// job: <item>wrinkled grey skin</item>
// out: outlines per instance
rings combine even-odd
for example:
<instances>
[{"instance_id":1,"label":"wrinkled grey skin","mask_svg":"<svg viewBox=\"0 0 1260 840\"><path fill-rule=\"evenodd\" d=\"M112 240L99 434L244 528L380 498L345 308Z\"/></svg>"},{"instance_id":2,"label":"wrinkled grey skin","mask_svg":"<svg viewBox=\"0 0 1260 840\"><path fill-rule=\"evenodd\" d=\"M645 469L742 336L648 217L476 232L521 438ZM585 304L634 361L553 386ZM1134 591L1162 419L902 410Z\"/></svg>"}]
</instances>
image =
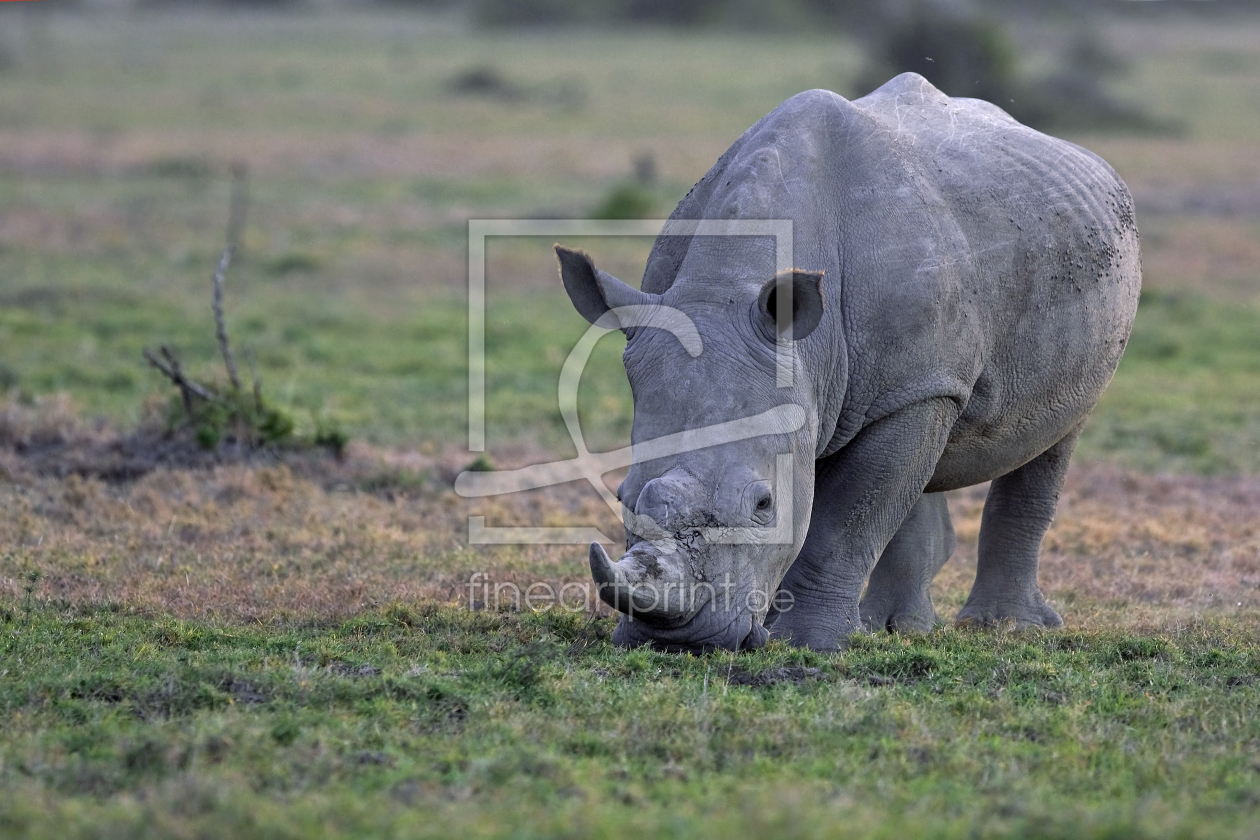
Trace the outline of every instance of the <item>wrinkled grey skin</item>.
<instances>
[{"instance_id":1,"label":"wrinkled grey skin","mask_svg":"<svg viewBox=\"0 0 1260 840\"><path fill-rule=\"evenodd\" d=\"M937 621L928 585L955 547L943 491L992 480L982 519L977 577L959 622L1052 627L1062 624L1037 587L1038 555L1077 435L1119 362L1136 310L1140 284L1138 237L1129 192L1113 170L1091 152L1024 127L988 102L947 98L920 76L905 73L853 103L820 89L790 98L744 134L678 206L672 219L792 219L795 270L777 277L773 241L765 237L661 236L652 250L640 292L597 269L585 254L557 247L563 281L577 309L593 322L615 307L651 304L673 307L693 320L705 344L693 357L669 330L629 325L624 360L633 393L635 455L644 442L793 404L804 409L804 422L747 439L634 463L619 493L627 518L627 554L615 564L595 545L590 562L603 598L624 612L614 641L678 651L754 648L771 636L815 649L834 650L861 629L929 629ZM716 529L777 525L790 501L793 537L784 544L724 544L708 540ZM775 387L775 334L791 322L793 385ZM773 496L777 454L793 455L789 499ZM769 291L785 300L790 286L793 306L770 309Z\"/></svg>"}]
</instances>

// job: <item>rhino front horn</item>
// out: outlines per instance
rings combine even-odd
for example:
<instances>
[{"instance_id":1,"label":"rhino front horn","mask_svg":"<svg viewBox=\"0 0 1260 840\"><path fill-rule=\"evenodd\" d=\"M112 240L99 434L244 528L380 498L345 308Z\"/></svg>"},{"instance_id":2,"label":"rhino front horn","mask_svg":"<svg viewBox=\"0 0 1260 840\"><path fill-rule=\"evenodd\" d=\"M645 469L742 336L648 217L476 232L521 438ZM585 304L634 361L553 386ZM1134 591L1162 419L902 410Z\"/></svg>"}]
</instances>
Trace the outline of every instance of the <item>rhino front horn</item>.
<instances>
[{"instance_id":1,"label":"rhino front horn","mask_svg":"<svg viewBox=\"0 0 1260 840\"><path fill-rule=\"evenodd\" d=\"M686 619L695 609L688 609L687 598L689 591L677 569L665 568L658 558L644 550L637 549L630 552L618 562L612 562L600 543L592 543L589 552L590 567L600 598L611 607L631 617L642 618L652 623L668 623ZM654 569L649 573L644 567L645 561Z\"/></svg>"},{"instance_id":2,"label":"rhino front horn","mask_svg":"<svg viewBox=\"0 0 1260 840\"><path fill-rule=\"evenodd\" d=\"M630 587L624 579L618 580L616 568L604 549L598 542L592 542L589 551L589 562L593 579L597 585L599 597L611 607L625 613L631 613L633 609Z\"/></svg>"}]
</instances>

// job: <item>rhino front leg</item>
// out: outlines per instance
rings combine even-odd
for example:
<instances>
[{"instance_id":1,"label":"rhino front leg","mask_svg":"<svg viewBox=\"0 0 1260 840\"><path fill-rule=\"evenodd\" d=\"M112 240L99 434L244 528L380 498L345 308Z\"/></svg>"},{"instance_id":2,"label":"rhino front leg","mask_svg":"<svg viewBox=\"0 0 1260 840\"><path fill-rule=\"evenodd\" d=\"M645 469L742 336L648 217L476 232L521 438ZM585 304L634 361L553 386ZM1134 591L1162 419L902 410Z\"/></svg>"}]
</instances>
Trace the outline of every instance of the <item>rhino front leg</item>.
<instances>
[{"instance_id":1,"label":"rhino front leg","mask_svg":"<svg viewBox=\"0 0 1260 840\"><path fill-rule=\"evenodd\" d=\"M1016 627L1062 627L1062 618L1046 603L1037 583L1038 560L1042 540L1053 519L1071 453L1079 433L1078 429L1027 464L992 482L983 511L979 539L977 576L969 597L957 619L960 625L991 626L1013 619Z\"/></svg>"},{"instance_id":2,"label":"rhino front leg","mask_svg":"<svg viewBox=\"0 0 1260 840\"><path fill-rule=\"evenodd\" d=\"M779 587L788 595L777 600L792 605L775 616L770 636L789 640L794 645L821 650L834 650L863 628L858 601L872 567L921 497L941 454L958 411L955 401L942 398L911 405L863 429L845 448L817 463L815 495L809 531L799 554Z\"/></svg>"},{"instance_id":3,"label":"rhino front leg","mask_svg":"<svg viewBox=\"0 0 1260 840\"><path fill-rule=\"evenodd\" d=\"M870 576L860 607L861 620L867 633L883 630L929 632L938 622L930 594L930 583L954 551L956 540L944 493L926 493L921 496L881 555Z\"/></svg>"}]
</instances>

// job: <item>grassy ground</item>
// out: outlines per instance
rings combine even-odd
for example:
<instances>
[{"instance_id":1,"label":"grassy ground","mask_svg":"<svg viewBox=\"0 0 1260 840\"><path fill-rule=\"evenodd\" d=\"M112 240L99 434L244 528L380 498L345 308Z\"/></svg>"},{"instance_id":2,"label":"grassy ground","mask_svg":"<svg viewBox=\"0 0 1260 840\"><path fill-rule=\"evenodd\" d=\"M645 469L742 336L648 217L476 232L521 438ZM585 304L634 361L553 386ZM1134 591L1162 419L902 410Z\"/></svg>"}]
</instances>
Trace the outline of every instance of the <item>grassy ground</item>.
<instances>
[{"instance_id":1,"label":"grassy ground","mask_svg":"<svg viewBox=\"0 0 1260 840\"><path fill-rule=\"evenodd\" d=\"M1152 477L1100 465L1075 471L1043 558L1042 583L1070 627L1053 633L939 631L925 636L865 638L843 656L808 654L774 645L753 655L677 656L611 649L606 609L592 615L581 560L569 549L540 547L471 552L460 545L466 513L446 487L451 462L358 446L342 461L158 472L125 484L34 476L15 455L4 462L0 612L1 830L8 836L478 836L616 836L630 829L680 837L773 832L795 836L946 836L1254 836L1260 733L1254 713L1260 692L1259 480ZM950 498L961 545L936 585L936 603L946 615L960 608L973 572L983 492L966 490ZM566 508L598 524L600 511L577 493L536 500L508 498L488 513L498 522L520 522ZM567 594L562 604L514 612L508 587L538 582ZM474 574L489 577L500 609Z\"/></svg>"},{"instance_id":2,"label":"grassy ground","mask_svg":"<svg viewBox=\"0 0 1260 840\"><path fill-rule=\"evenodd\" d=\"M630 832L665 836L864 836L1001 837L1254 836L1260 731L1254 712L1260 694L1258 624L1205 620L1157 633L1061 632L1047 638L951 632L913 638L869 637L842 658L773 647L749 656L682 657L611 649L606 627L558 610L517 616L444 608L393 607L369 611L346 623L317 628L232 628L90 608L38 607L5 615L5 658L28 670L0 688L8 723L4 756L10 779L0 797L0 825L8 836L365 836L618 837Z\"/></svg>"},{"instance_id":3,"label":"grassy ground","mask_svg":"<svg viewBox=\"0 0 1260 840\"><path fill-rule=\"evenodd\" d=\"M857 45L833 38L567 33L475 36L420 16L35 16L0 7L0 349L0 609L0 834L7 836L613 836L636 830L666 836L1257 836L1260 672L1260 458L1260 210L1252 189L1260 174L1257 24L1112 27L1106 35L1133 63L1120 91L1187 127L1181 137L1078 136L1118 168L1137 195L1147 287L1126 359L1086 432L1043 558L1042 586L1069 622L1066 631L865 638L844 656L810 655L773 646L750 656L679 657L610 649L607 610L470 610L469 579L478 572L504 587L542 583L583 603L583 552L553 547L468 548L465 523L594 525L616 537L618 522L580 485L477 504L456 497L449 482L465 464L467 219L586 216L651 152L659 175L651 190L662 216L742 130L788 95L813 86L849 90L862 61ZM317 416L334 416L355 440L341 463L295 456L198 470L160 470L120 484L63 473L12 444L102 446L170 396L139 350L170 342L199 374L217 369L208 287L227 215L227 162L250 164L250 209L243 253L228 280L228 321L239 355L252 357L268 394L310 429ZM492 461L508 465L570 451L555 403L556 375L583 326L558 287L548 240L492 240L487 261L488 437ZM583 379L582 420L595 447L621 445L632 416L615 337L607 338ZM937 580L935 600L946 617L962 606L973 571L983 487L952 494L960 551ZM575 241L628 281L638 276L648 241ZM454 92L471 70L496 81L481 95Z\"/></svg>"}]
</instances>

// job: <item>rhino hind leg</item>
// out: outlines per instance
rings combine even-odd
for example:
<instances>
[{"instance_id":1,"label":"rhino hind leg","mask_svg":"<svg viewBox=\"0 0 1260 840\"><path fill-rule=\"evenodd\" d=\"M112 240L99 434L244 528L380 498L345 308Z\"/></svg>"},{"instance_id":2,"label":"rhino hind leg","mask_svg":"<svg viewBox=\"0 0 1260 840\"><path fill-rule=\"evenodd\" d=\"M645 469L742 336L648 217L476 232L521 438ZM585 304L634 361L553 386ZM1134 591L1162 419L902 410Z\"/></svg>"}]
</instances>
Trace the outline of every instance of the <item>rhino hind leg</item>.
<instances>
[{"instance_id":1,"label":"rhino hind leg","mask_svg":"<svg viewBox=\"0 0 1260 840\"><path fill-rule=\"evenodd\" d=\"M993 626L1012 621L1017 628L1062 626L1062 619L1046 602L1037 584L1038 559L1042 540L1053 519L1071 453L1079 433L1078 429L1025 465L992 482L983 510L979 540L977 576L969 597L957 619L959 626Z\"/></svg>"},{"instance_id":2,"label":"rhino hind leg","mask_svg":"<svg viewBox=\"0 0 1260 840\"><path fill-rule=\"evenodd\" d=\"M891 631L929 632L939 623L930 596L930 583L954 551L956 540L944 493L925 493L919 499L881 555L871 575L859 607L862 622L866 632Z\"/></svg>"}]
</instances>

